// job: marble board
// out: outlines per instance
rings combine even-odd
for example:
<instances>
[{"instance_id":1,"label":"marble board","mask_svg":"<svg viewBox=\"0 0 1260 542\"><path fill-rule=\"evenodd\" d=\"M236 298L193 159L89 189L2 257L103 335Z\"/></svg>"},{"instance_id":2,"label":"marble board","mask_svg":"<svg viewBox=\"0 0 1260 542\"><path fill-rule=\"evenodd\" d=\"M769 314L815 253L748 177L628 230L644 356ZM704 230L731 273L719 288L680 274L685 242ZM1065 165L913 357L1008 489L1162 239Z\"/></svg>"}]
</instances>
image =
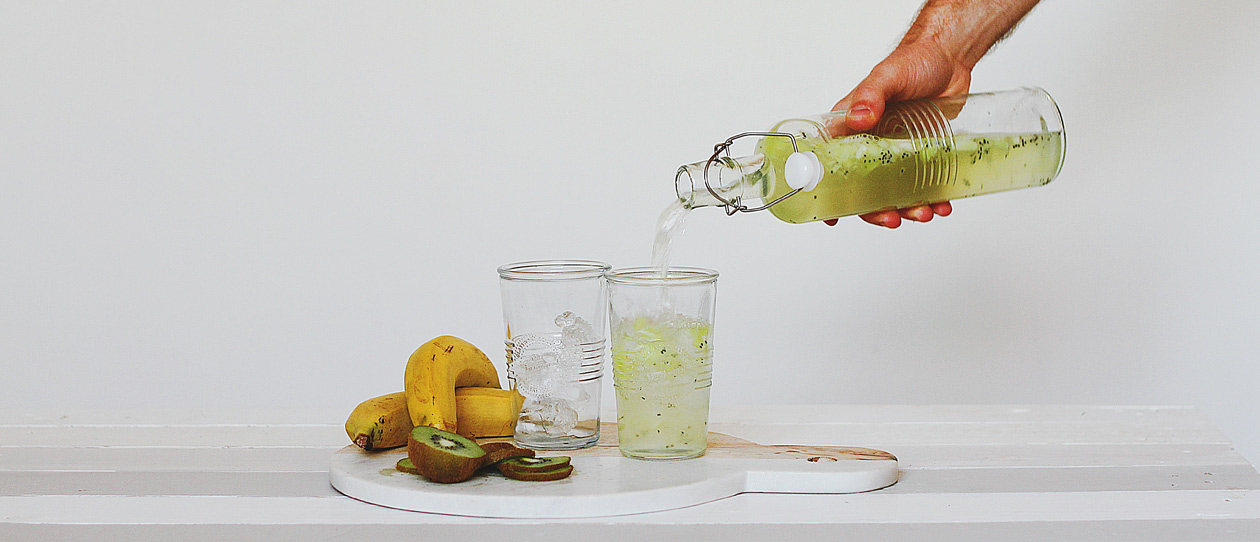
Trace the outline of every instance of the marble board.
<instances>
[{"instance_id":1,"label":"marble board","mask_svg":"<svg viewBox=\"0 0 1260 542\"><path fill-rule=\"evenodd\" d=\"M492 470L484 470L465 483L441 484L395 470L395 463L407 454L404 448L370 453L350 445L334 453L330 466L330 481L334 488L347 496L376 505L405 510L467 516L499 518L571 518L622 515L676 509L721 499L742 493L854 493L879 489L895 484L898 474L897 458L885 451L849 447L764 445L711 432L705 457L679 461L647 461L624 458L617 449L615 425L610 431L602 427L603 438L596 446L581 450L539 452L539 456L567 455L573 458L574 474L560 481L524 482L509 479Z\"/></svg>"}]
</instances>

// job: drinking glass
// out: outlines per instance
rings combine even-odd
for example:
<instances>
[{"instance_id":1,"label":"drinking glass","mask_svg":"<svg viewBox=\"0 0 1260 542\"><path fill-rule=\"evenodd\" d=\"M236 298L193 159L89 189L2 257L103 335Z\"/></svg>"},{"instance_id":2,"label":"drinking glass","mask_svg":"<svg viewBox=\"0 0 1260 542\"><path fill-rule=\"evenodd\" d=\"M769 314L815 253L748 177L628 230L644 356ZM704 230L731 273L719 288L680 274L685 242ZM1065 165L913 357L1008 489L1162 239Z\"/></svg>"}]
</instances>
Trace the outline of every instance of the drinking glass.
<instances>
[{"instance_id":1,"label":"drinking glass","mask_svg":"<svg viewBox=\"0 0 1260 542\"><path fill-rule=\"evenodd\" d=\"M506 334L507 373L509 385L525 396L513 437L519 446L543 450L566 450L592 446L599 438L599 420L601 381L606 340L606 288L603 276L611 267L603 262L580 260L535 260L508 264L498 268Z\"/></svg>"},{"instance_id":2,"label":"drinking glass","mask_svg":"<svg viewBox=\"0 0 1260 542\"><path fill-rule=\"evenodd\" d=\"M662 460L695 458L704 454L707 447L707 423L712 375L713 332L717 272L709 268L671 267L663 272L651 266L612 270L606 274L609 286L609 319L618 426L618 440L621 453L629 458Z\"/></svg>"}]
</instances>

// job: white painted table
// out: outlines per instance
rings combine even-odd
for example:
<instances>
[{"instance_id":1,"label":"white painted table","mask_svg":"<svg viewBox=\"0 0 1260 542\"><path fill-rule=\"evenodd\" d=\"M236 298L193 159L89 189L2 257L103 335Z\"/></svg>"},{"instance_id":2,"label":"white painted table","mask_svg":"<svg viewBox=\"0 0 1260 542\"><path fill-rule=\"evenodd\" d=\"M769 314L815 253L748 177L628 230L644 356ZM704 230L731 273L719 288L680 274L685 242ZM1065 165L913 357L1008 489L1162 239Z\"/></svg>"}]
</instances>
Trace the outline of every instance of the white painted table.
<instances>
[{"instance_id":1,"label":"white painted table","mask_svg":"<svg viewBox=\"0 0 1260 542\"><path fill-rule=\"evenodd\" d=\"M366 504L341 495L328 484L329 458L346 443L341 412L75 412L63 414L0 413L0 540L431 540L435 538L497 536L502 540L574 540L593 541L677 539L770 540L891 539L922 540L1260 540L1260 476L1205 417L1193 408L1161 407L988 406L714 407L711 430L765 444L848 445L884 449L898 456L902 470L898 484L876 492L845 495L745 494L685 509L619 517L566 520L496 520L406 512Z\"/></svg>"}]
</instances>

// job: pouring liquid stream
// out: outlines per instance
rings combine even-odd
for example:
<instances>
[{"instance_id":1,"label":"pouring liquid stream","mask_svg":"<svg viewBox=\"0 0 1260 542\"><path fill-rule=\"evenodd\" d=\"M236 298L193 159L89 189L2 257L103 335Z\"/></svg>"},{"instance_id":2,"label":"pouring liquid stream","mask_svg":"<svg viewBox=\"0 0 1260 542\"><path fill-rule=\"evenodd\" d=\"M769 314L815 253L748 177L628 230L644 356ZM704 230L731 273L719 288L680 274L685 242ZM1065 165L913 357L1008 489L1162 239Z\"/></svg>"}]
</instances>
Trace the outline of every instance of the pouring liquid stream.
<instances>
[{"instance_id":1,"label":"pouring liquid stream","mask_svg":"<svg viewBox=\"0 0 1260 542\"><path fill-rule=\"evenodd\" d=\"M658 218L653 242L651 263L657 277L663 279L667 277L674 243L685 229L686 218L690 214L691 208L685 206L682 201L675 199L662 212ZM663 313L668 313L672 306L668 293L668 288L660 287L660 308Z\"/></svg>"}]
</instances>

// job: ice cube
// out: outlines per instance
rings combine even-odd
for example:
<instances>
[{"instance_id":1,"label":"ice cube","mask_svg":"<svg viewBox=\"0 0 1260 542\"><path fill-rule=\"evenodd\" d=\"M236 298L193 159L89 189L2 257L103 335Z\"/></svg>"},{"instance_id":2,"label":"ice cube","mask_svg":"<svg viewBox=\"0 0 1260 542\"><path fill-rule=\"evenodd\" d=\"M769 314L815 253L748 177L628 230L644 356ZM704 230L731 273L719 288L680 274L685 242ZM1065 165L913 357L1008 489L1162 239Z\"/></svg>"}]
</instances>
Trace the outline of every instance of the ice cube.
<instances>
[{"instance_id":1,"label":"ice cube","mask_svg":"<svg viewBox=\"0 0 1260 542\"><path fill-rule=\"evenodd\" d=\"M562 329L569 327L575 324L581 318L570 311L566 311L556 316L554 320L556 326Z\"/></svg>"},{"instance_id":2,"label":"ice cube","mask_svg":"<svg viewBox=\"0 0 1260 542\"><path fill-rule=\"evenodd\" d=\"M555 323L561 330L561 342L567 346L596 342L602 339L594 331L593 327L589 323L579 316L569 311L567 311L555 317Z\"/></svg>"},{"instance_id":3,"label":"ice cube","mask_svg":"<svg viewBox=\"0 0 1260 542\"><path fill-rule=\"evenodd\" d=\"M536 433L544 433L550 436L563 436L576 427L578 414L566 400L553 398L534 401L528 399L523 406L520 420L522 429Z\"/></svg>"}]
</instances>

